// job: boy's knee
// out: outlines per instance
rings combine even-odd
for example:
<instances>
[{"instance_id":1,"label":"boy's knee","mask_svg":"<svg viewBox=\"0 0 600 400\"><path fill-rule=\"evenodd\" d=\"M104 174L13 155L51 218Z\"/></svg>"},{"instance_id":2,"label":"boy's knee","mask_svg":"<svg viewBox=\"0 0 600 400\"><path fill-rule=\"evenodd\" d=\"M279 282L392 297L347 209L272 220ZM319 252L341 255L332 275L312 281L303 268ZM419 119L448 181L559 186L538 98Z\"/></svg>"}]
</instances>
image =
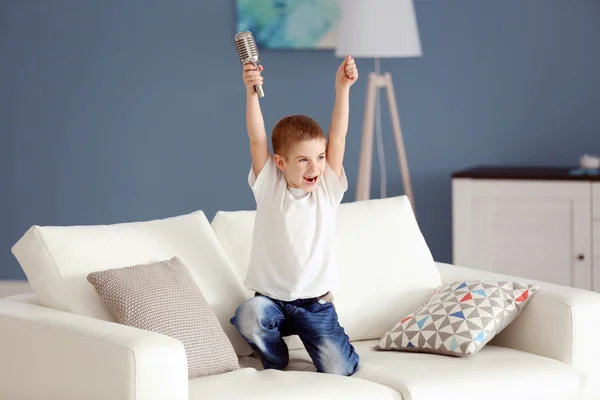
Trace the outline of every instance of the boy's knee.
<instances>
[{"instance_id":1,"label":"boy's knee","mask_svg":"<svg viewBox=\"0 0 600 400\"><path fill-rule=\"evenodd\" d=\"M359 356L352 348L347 356L344 351L334 342L325 342L324 346L321 350L320 365L322 372L338 375L347 376L351 376L357 371L359 364Z\"/></svg>"},{"instance_id":2,"label":"boy's knee","mask_svg":"<svg viewBox=\"0 0 600 400\"><path fill-rule=\"evenodd\" d=\"M323 366L323 372L338 375L347 376L351 376L356 373L358 368L359 362L358 356L352 356L347 359L341 359L333 360L330 362L325 362Z\"/></svg>"},{"instance_id":3,"label":"boy's knee","mask_svg":"<svg viewBox=\"0 0 600 400\"><path fill-rule=\"evenodd\" d=\"M262 296L256 296L246 301L237 308L235 315L231 318L230 323L236 327L243 337L250 338L260 334L265 329L264 322L268 316L267 310L272 305L272 301Z\"/></svg>"}]
</instances>

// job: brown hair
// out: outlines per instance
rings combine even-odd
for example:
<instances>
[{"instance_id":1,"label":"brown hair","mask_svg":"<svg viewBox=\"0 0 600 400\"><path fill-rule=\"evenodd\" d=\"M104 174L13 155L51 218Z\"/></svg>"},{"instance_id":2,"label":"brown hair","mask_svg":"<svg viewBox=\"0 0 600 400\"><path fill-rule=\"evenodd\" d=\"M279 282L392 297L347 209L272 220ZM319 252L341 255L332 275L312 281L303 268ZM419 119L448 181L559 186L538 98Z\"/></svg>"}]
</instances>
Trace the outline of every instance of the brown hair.
<instances>
[{"instance_id":1,"label":"brown hair","mask_svg":"<svg viewBox=\"0 0 600 400\"><path fill-rule=\"evenodd\" d=\"M309 117L304 115L295 114L283 118L278 121L273 128L272 133L272 143L274 153L279 155L285 158L293 144L302 141L321 139L325 140L325 135L322 129L316 121Z\"/></svg>"}]
</instances>

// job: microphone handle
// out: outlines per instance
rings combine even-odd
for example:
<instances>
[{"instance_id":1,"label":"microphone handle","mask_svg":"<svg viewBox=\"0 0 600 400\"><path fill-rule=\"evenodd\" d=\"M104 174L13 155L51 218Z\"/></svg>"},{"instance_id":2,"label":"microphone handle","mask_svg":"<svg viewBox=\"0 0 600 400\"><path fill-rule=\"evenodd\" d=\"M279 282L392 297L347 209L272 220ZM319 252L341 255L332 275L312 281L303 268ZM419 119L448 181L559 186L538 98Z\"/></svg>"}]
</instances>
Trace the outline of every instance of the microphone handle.
<instances>
[{"instance_id":1,"label":"microphone handle","mask_svg":"<svg viewBox=\"0 0 600 400\"><path fill-rule=\"evenodd\" d=\"M264 91L261 84L256 84L258 85L254 85L255 92L257 93L259 98L265 97L264 96ZM257 70L258 68L258 67L256 63L253 63L254 66Z\"/></svg>"},{"instance_id":2,"label":"microphone handle","mask_svg":"<svg viewBox=\"0 0 600 400\"><path fill-rule=\"evenodd\" d=\"M263 85L258 84L253 86L256 92L257 93L259 98L265 97L264 96L264 92L262 86Z\"/></svg>"}]
</instances>

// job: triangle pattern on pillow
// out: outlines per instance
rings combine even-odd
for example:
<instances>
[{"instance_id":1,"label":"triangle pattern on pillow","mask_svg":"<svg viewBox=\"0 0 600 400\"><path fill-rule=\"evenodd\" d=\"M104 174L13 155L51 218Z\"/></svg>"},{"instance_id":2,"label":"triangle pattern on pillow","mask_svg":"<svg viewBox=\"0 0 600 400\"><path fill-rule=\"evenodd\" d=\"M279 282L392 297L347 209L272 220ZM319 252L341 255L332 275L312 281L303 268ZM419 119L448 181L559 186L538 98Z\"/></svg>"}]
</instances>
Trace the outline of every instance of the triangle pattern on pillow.
<instances>
[{"instance_id":1,"label":"triangle pattern on pillow","mask_svg":"<svg viewBox=\"0 0 600 400\"><path fill-rule=\"evenodd\" d=\"M421 307L414 312L402 318L389 332L385 334L374 348L380 350L396 350L421 352L457 356L467 356L477 353L496 335L517 318L520 313L539 289L538 285L515 282L469 281L467 280L444 285L438 288Z\"/></svg>"}]
</instances>

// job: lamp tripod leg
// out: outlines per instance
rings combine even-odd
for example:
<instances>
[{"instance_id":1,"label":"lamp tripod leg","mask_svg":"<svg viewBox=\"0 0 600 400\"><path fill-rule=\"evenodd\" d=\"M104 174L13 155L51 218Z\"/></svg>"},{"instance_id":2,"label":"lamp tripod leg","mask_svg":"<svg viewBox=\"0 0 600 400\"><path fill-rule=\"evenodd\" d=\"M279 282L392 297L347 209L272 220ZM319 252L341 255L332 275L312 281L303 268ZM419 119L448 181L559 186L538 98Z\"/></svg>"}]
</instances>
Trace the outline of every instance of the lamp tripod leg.
<instances>
[{"instance_id":1,"label":"lamp tripod leg","mask_svg":"<svg viewBox=\"0 0 600 400\"><path fill-rule=\"evenodd\" d=\"M387 71L384 75L384 80L387 91L387 98L391 116L394 134L397 150L400 169L405 193L409 199L416 217L415 202L410 177L409 169L403 140L401 126L393 84L391 76Z\"/></svg>"},{"instance_id":2,"label":"lamp tripod leg","mask_svg":"<svg viewBox=\"0 0 600 400\"><path fill-rule=\"evenodd\" d=\"M361 146L361 150L358 169L358 175L356 191L356 201L368 200L370 197L371 182L372 166L373 142L374 122L375 101L376 91L378 90L377 81L377 77L375 73L370 73L369 75L366 96L366 102L363 123L363 132Z\"/></svg>"}]
</instances>

